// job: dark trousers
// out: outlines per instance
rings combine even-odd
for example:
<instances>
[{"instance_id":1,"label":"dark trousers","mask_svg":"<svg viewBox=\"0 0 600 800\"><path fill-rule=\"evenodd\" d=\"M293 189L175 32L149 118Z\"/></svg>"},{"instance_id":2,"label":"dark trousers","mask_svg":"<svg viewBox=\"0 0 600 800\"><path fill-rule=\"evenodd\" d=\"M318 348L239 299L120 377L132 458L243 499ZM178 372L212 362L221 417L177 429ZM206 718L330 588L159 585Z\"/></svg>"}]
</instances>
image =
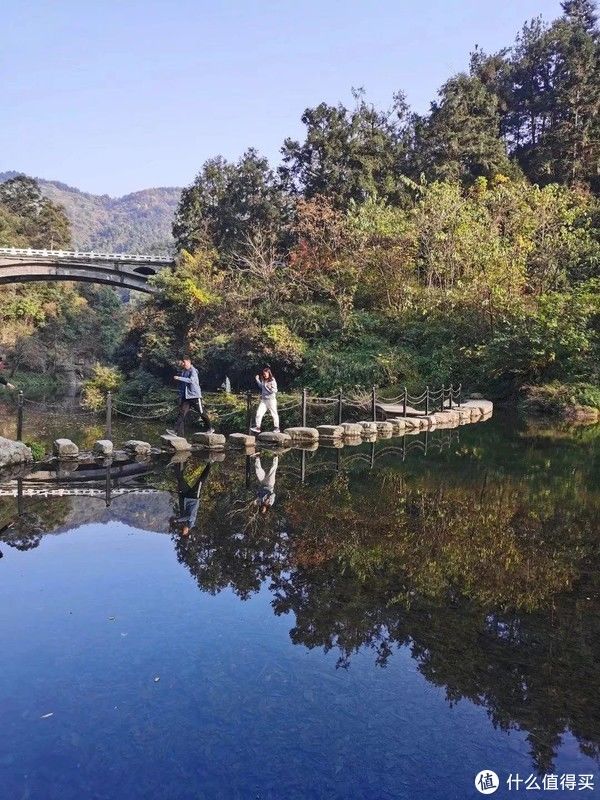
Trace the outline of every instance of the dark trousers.
<instances>
[{"instance_id":1,"label":"dark trousers","mask_svg":"<svg viewBox=\"0 0 600 800\"><path fill-rule=\"evenodd\" d=\"M183 436L185 432L185 419L188 413L192 410L199 414L205 424L208 428L212 427L210 418L203 408L199 398L193 398L191 399L182 399L180 402L178 416L175 423L175 430L179 436Z\"/></svg>"}]
</instances>

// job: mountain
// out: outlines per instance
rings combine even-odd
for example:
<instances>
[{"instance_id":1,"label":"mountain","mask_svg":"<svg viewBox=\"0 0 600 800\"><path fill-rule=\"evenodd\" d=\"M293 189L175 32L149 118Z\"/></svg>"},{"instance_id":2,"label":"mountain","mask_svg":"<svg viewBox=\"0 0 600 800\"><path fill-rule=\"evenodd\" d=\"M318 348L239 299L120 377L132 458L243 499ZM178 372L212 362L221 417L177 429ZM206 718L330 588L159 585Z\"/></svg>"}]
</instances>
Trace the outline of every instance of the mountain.
<instances>
[{"instance_id":1,"label":"mountain","mask_svg":"<svg viewBox=\"0 0 600 800\"><path fill-rule=\"evenodd\" d=\"M116 198L84 192L60 182L36 178L42 192L49 199L63 206L71 222L74 248L85 250L137 253L170 253L173 248L171 225L182 189L175 187L163 187L146 189ZM20 173L10 172L0 172L0 183Z\"/></svg>"}]
</instances>

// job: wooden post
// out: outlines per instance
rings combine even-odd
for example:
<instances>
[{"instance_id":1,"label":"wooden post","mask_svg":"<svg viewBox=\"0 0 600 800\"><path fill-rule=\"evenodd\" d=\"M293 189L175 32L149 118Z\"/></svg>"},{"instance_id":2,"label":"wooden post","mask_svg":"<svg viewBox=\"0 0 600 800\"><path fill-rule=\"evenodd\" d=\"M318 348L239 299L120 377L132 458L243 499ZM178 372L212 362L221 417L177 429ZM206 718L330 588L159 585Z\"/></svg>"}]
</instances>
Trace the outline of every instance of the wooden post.
<instances>
[{"instance_id":1,"label":"wooden post","mask_svg":"<svg viewBox=\"0 0 600 800\"><path fill-rule=\"evenodd\" d=\"M342 425L342 407L343 401L342 390L340 387L338 394L337 420L337 425Z\"/></svg>"},{"instance_id":2,"label":"wooden post","mask_svg":"<svg viewBox=\"0 0 600 800\"><path fill-rule=\"evenodd\" d=\"M441 394L441 404L440 411L444 412L444 404L445 388L443 384L442 383Z\"/></svg>"},{"instance_id":3,"label":"wooden post","mask_svg":"<svg viewBox=\"0 0 600 800\"><path fill-rule=\"evenodd\" d=\"M429 394L430 394L429 386L426 386L425 401L425 415L429 415L429 402L430 398Z\"/></svg>"},{"instance_id":4,"label":"wooden post","mask_svg":"<svg viewBox=\"0 0 600 800\"><path fill-rule=\"evenodd\" d=\"M23 429L23 413L24 399L23 392L21 389L18 393L17 416L17 430L16 437L17 441L22 441Z\"/></svg>"},{"instance_id":5,"label":"wooden post","mask_svg":"<svg viewBox=\"0 0 600 800\"><path fill-rule=\"evenodd\" d=\"M372 421L377 421L376 410L376 388L374 385L372 388Z\"/></svg>"},{"instance_id":6,"label":"wooden post","mask_svg":"<svg viewBox=\"0 0 600 800\"><path fill-rule=\"evenodd\" d=\"M306 450L302 449L301 452L301 483L304 484L306 477Z\"/></svg>"},{"instance_id":7,"label":"wooden post","mask_svg":"<svg viewBox=\"0 0 600 800\"><path fill-rule=\"evenodd\" d=\"M108 390L106 398L106 438L112 441L112 392Z\"/></svg>"},{"instance_id":8,"label":"wooden post","mask_svg":"<svg viewBox=\"0 0 600 800\"><path fill-rule=\"evenodd\" d=\"M459 383L458 392L458 406L460 407L461 405L462 385L463 384Z\"/></svg>"},{"instance_id":9,"label":"wooden post","mask_svg":"<svg viewBox=\"0 0 600 800\"><path fill-rule=\"evenodd\" d=\"M451 383L449 391L449 409L452 410L453 406L453 386Z\"/></svg>"},{"instance_id":10,"label":"wooden post","mask_svg":"<svg viewBox=\"0 0 600 800\"><path fill-rule=\"evenodd\" d=\"M403 415L405 419L407 416L407 401L408 399L407 388L405 385L403 395Z\"/></svg>"},{"instance_id":11,"label":"wooden post","mask_svg":"<svg viewBox=\"0 0 600 800\"><path fill-rule=\"evenodd\" d=\"M246 430L248 434L250 434L251 428L251 403L252 395L250 391L247 391L246 396Z\"/></svg>"},{"instance_id":12,"label":"wooden post","mask_svg":"<svg viewBox=\"0 0 600 800\"><path fill-rule=\"evenodd\" d=\"M307 390L305 387L302 391L302 427L306 427L307 423Z\"/></svg>"}]
</instances>

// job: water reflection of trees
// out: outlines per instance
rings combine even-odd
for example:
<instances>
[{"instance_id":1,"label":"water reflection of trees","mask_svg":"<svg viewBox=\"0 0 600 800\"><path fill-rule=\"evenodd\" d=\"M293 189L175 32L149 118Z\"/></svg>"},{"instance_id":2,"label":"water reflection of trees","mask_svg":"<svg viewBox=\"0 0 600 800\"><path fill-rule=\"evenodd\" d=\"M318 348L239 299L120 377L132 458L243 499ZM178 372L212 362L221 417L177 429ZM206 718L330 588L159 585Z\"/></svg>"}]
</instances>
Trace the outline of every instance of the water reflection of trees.
<instances>
[{"instance_id":1,"label":"water reflection of trees","mask_svg":"<svg viewBox=\"0 0 600 800\"><path fill-rule=\"evenodd\" d=\"M222 472L206 497L202 520L191 538L175 537L177 553L204 591L214 593L228 586L244 599L267 583L273 595L272 606L276 614L294 613L295 624L289 633L294 643L338 652L338 666L347 668L358 650L372 649L376 663L384 667L399 646L408 646L426 680L444 688L450 704L464 698L484 707L495 725L526 730L533 761L542 770L549 769L563 732L570 730L588 755L600 756L600 626L598 615L598 547L595 521L600 509L596 497L530 487L524 482L486 478L467 486L429 478L408 478L387 469L373 474L367 482L342 474L323 487L297 486L282 489L278 506L266 518L258 516L247 492Z\"/></svg>"},{"instance_id":2,"label":"water reflection of trees","mask_svg":"<svg viewBox=\"0 0 600 800\"><path fill-rule=\"evenodd\" d=\"M464 698L485 708L495 726L525 730L536 766L548 771L563 733L570 730L586 754L600 756L600 641L598 568L600 560L597 527L600 498L575 465L544 477L537 450L529 479L500 465L512 462L496 453L476 470L426 469L421 462L409 466L335 473L315 472L306 485L299 481L295 453L280 459L276 504L263 515L258 511L253 465L247 463L246 483L241 463L216 464L203 488L197 524L188 536L172 532L177 556L195 578L201 590L214 594L228 587L244 600L265 586L271 591L274 614L293 614L292 642L337 653L337 666L347 669L357 651L372 651L375 663L384 668L399 647L408 647L426 680L445 689L449 704ZM64 524L69 507L66 499L28 502L25 515L0 539L21 548L36 546L42 534ZM174 516L179 511L175 468L146 480L172 493ZM185 467L188 484L204 471L204 464L190 463ZM462 458L464 442L454 458Z\"/></svg>"}]
</instances>

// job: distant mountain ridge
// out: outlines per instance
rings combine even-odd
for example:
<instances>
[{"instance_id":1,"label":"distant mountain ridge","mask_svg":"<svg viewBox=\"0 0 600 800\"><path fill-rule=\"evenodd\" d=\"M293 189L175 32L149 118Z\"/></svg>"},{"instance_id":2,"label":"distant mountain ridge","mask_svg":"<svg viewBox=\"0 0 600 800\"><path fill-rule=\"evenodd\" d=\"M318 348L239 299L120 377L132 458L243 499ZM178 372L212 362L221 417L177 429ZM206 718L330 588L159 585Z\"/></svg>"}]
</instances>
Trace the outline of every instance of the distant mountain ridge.
<instances>
[{"instance_id":1,"label":"distant mountain ridge","mask_svg":"<svg viewBox=\"0 0 600 800\"><path fill-rule=\"evenodd\" d=\"M79 249L103 251L158 254L172 252L174 247L171 229L172 222L181 194L181 189L177 187L160 187L145 189L115 198L105 195L97 195L79 190L59 181L36 178L43 195L64 207L72 226L73 246ZM0 172L1 183L21 173L12 171Z\"/></svg>"}]
</instances>

